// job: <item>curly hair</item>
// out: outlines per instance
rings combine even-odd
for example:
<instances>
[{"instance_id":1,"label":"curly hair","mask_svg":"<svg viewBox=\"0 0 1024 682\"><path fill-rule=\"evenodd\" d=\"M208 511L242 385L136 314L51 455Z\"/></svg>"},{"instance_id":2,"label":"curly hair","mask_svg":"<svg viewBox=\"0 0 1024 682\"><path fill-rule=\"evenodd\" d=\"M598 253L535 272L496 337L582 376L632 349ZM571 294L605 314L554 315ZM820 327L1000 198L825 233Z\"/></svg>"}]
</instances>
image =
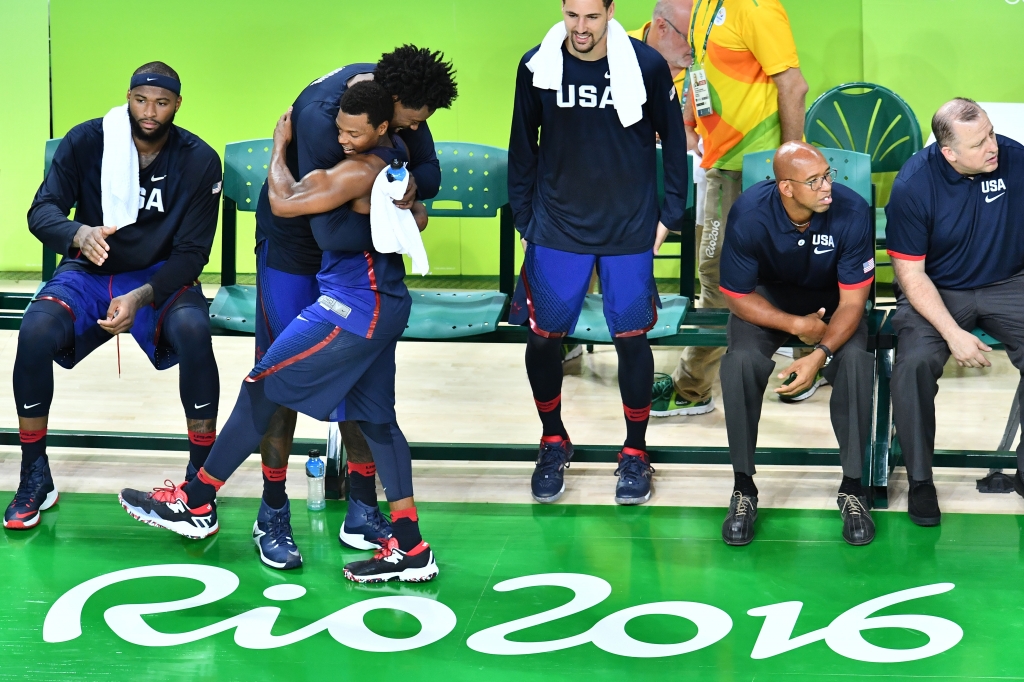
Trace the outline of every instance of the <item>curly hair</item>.
<instances>
[{"instance_id":1,"label":"curly hair","mask_svg":"<svg viewBox=\"0 0 1024 682\"><path fill-rule=\"evenodd\" d=\"M419 109L425 106L432 111L443 108L449 108L458 95L452 63L444 60L443 53L407 44L397 48L392 52L384 54L375 67L374 80L382 84L403 106L414 109Z\"/></svg>"},{"instance_id":2,"label":"curly hair","mask_svg":"<svg viewBox=\"0 0 1024 682\"><path fill-rule=\"evenodd\" d=\"M365 114L371 127L376 128L386 121L390 121L394 112L394 102L387 90L374 81L362 81L354 84L347 89L340 100L340 109L345 113L351 115Z\"/></svg>"}]
</instances>

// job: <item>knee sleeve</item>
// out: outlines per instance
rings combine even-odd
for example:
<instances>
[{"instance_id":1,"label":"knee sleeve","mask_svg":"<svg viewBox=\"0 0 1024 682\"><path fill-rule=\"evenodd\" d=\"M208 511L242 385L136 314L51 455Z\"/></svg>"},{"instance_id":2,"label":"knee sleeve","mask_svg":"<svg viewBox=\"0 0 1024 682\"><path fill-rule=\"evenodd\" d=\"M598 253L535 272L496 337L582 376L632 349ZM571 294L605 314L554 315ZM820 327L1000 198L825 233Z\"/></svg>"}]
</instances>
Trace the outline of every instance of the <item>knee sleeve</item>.
<instances>
[{"instance_id":1,"label":"knee sleeve","mask_svg":"<svg viewBox=\"0 0 1024 682\"><path fill-rule=\"evenodd\" d=\"M618 378L623 404L631 408L641 408L651 404L651 388L653 383L654 365L653 353L646 335L638 336L615 338L614 343L618 357Z\"/></svg>"},{"instance_id":2,"label":"knee sleeve","mask_svg":"<svg viewBox=\"0 0 1024 682\"><path fill-rule=\"evenodd\" d=\"M167 313L163 325L163 333L179 359L179 390L181 400L187 419L216 419L219 400L219 372L213 351L208 315L203 309L177 301Z\"/></svg>"},{"instance_id":3,"label":"knee sleeve","mask_svg":"<svg viewBox=\"0 0 1024 682\"><path fill-rule=\"evenodd\" d=\"M547 338L535 333L531 330L528 334L525 360L528 377L532 388L535 399L542 402L552 400L560 394L562 383L562 373L560 349L564 339L560 337Z\"/></svg>"},{"instance_id":4,"label":"knee sleeve","mask_svg":"<svg viewBox=\"0 0 1024 682\"><path fill-rule=\"evenodd\" d=\"M386 497L391 502L408 498L413 496L413 490L411 464L411 452L407 441L396 423L376 424L361 421L357 423L373 456L373 460L382 483Z\"/></svg>"},{"instance_id":5,"label":"knee sleeve","mask_svg":"<svg viewBox=\"0 0 1024 682\"><path fill-rule=\"evenodd\" d=\"M17 354L13 374L13 388L19 417L32 418L48 415L53 395L53 361L58 352L74 345L74 321L70 313L60 304L52 301L42 300L32 303L24 315L19 333Z\"/></svg>"}]
</instances>

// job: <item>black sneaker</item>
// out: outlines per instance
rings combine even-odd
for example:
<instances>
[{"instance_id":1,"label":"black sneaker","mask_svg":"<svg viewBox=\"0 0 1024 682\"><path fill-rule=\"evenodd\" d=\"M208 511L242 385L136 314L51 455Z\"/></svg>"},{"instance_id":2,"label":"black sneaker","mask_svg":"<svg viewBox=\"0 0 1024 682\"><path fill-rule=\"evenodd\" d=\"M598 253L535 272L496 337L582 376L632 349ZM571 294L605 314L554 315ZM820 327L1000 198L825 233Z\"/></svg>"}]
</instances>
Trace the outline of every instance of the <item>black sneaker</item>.
<instances>
[{"instance_id":1,"label":"black sneaker","mask_svg":"<svg viewBox=\"0 0 1024 682\"><path fill-rule=\"evenodd\" d=\"M931 479L923 481L910 480L910 487L908 495L908 515L915 524L926 527L940 525L941 514L938 504L936 490Z\"/></svg>"},{"instance_id":2,"label":"black sneaker","mask_svg":"<svg viewBox=\"0 0 1024 682\"><path fill-rule=\"evenodd\" d=\"M403 582L426 582L434 579L439 574L432 551L427 543L422 541L415 547L406 553L399 549L397 539L390 537L372 559L353 562L344 567L344 575L346 579L361 583L372 583L396 580Z\"/></svg>"},{"instance_id":3,"label":"black sneaker","mask_svg":"<svg viewBox=\"0 0 1024 682\"><path fill-rule=\"evenodd\" d=\"M837 501L843 521L843 538L849 544L855 546L861 546L869 544L875 538L875 525L862 499L857 496L839 493Z\"/></svg>"},{"instance_id":4,"label":"black sneaker","mask_svg":"<svg viewBox=\"0 0 1024 682\"><path fill-rule=\"evenodd\" d=\"M741 546L749 544L754 539L754 524L757 518L757 509L758 497L744 495L739 491L734 491L730 500L729 511L722 527L722 537L726 544L733 546Z\"/></svg>"},{"instance_id":5,"label":"black sneaker","mask_svg":"<svg viewBox=\"0 0 1024 682\"><path fill-rule=\"evenodd\" d=\"M1021 470L1017 470L1013 478L1013 484L1015 492L1022 497L1024 497L1024 476L1023 478Z\"/></svg>"},{"instance_id":6,"label":"black sneaker","mask_svg":"<svg viewBox=\"0 0 1024 682\"><path fill-rule=\"evenodd\" d=\"M169 481L165 481L165 488L155 488L151 493L124 488L119 494L119 500L122 507L135 519L146 524L167 529L191 539L201 539L217 533L219 529L216 511L216 502L212 502L193 509L188 506L187 496L182 489L183 484L175 486Z\"/></svg>"},{"instance_id":7,"label":"black sneaker","mask_svg":"<svg viewBox=\"0 0 1024 682\"><path fill-rule=\"evenodd\" d=\"M8 529L27 530L39 524L42 511L49 509L58 502L59 495L54 484L48 465L48 456L42 455L29 467L22 466L19 485L17 492L5 511L3 526Z\"/></svg>"},{"instance_id":8,"label":"black sneaker","mask_svg":"<svg viewBox=\"0 0 1024 682\"><path fill-rule=\"evenodd\" d=\"M557 436L550 436L542 438L535 470L531 480L531 491L535 500L542 503L552 503L558 500L565 490L564 477L564 470L570 466L570 461L573 455L573 447L570 441Z\"/></svg>"}]
</instances>

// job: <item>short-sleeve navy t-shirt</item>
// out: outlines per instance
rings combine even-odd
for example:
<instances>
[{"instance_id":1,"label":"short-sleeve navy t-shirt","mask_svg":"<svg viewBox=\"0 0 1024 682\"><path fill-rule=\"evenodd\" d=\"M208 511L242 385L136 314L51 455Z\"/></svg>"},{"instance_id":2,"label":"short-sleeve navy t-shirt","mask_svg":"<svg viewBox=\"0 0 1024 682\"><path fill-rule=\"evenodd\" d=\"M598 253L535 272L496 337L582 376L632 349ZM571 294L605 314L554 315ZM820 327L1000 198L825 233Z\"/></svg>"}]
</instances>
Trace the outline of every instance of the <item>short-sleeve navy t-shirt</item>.
<instances>
[{"instance_id":1,"label":"short-sleeve navy t-shirt","mask_svg":"<svg viewBox=\"0 0 1024 682\"><path fill-rule=\"evenodd\" d=\"M854 191L840 184L833 185L831 206L826 212L813 214L810 225L801 233L789 219L774 181L767 180L758 183L742 193L730 210L720 266L720 288L723 293L738 298L752 293L758 285L784 285L815 291L862 288L871 284L874 276L874 259L873 222L868 204Z\"/></svg>"},{"instance_id":2,"label":"short-sleeve navy t-shirt","mask_svg":"<svg viewBox=\"0 0 1024 682\"><path fill-rule=\"evenodd\" d=\"M938 289L969 290L1004 280L1024 271L1024 146L1011 139L996 135L999 148L998 167L994 172L969 176L960 175L944 157L936 144L930 145L907 161L897 175L886 210L888 252L893 258L907 260L925 260L925 272Z\"/></svg>"}]
</instances>

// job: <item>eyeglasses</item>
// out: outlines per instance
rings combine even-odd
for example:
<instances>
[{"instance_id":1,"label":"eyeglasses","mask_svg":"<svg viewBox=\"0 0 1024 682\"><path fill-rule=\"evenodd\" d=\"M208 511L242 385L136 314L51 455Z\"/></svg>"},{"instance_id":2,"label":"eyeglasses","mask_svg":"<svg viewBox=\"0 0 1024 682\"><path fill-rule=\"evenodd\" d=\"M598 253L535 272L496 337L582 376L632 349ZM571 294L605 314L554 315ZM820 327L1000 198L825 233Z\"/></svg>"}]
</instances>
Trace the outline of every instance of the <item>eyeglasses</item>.
<instances>
[{"instance_id":1,"label":"eyeglasses","mask_svg":"<svg viewBox=\"0 0 1024 682\"><path fill-rule=\"evenodd\" d=\"M676 27L665 17L661 17L665 22L667 24L680 36L684 38L684 40L688 37Z\"/></svg>"},{"instance_id":2,"label":"eyeglasses","mask_svg":"<svg viewBox=\"0 0 1024 682\"><path fill-rule=\"evenodd\" d=\"M799 181L792 179L786 179L782 180L806 185L813 191L819 191L823 186L826 180L831 187L838 173L837 169L829 169L824 175L805 181Z\"/></svg>"}]
</instances>

